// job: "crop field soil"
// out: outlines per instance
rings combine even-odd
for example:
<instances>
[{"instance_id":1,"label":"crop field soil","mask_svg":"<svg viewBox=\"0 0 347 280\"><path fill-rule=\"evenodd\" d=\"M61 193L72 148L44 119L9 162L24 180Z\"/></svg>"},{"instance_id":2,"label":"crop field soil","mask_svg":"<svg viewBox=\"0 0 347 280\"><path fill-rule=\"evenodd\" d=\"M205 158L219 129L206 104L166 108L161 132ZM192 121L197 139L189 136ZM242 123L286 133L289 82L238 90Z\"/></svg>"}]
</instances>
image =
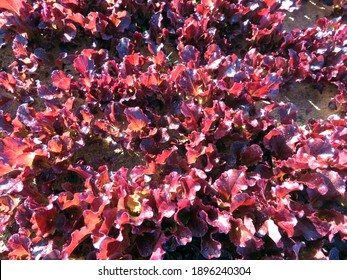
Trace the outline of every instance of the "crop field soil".
<instances>
[{"instance_id":1,"label":"crop field soil","mask_svg":"<svg viewBox=\"0 0 347 280\"><path fill-rule=\"evenodd\" d=\"M347 2L343 0L119 0L1 0L0 5L0 260L89 259L177 260L188 259L257 259L312 260L347 259Z\"/></svg>"}]
</instances>

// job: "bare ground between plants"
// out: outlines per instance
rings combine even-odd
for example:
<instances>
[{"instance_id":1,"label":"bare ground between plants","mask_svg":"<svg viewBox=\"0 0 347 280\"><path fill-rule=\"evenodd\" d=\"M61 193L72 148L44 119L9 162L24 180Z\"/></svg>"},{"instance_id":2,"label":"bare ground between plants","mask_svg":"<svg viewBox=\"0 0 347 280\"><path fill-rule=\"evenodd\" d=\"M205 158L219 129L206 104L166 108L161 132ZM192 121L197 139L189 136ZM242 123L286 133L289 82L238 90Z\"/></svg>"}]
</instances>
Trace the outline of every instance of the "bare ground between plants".
<instances>
[{"instance_id":1,"label":"bare ground between plants","mask_svg":"<svg viewBox=\"0 0 347 280\"><path fill-rule=\"evenodd\" d=\"M342 116L343 114L338 108L334 110L334 109L329 108L329 103L339 92L336 86L328 84L326 84L321 92L317 89L313 87L313 85L307 82L295 83L292 88L282 88L279 94L274 101L281 102L288 102L292 103L297 107L298 111L297 120L298 124L302 125L306 123L309 119L327 119L328 116L335 114Z\"/></svg>"},{"instance_id":2,"label":"bare ground between plants","mask_svg":"<svg viewBox=\"0 0 347 280\"><path fill-rule=\"evenodd\" d=\"M307 82L295 83L294 86L290 88L281 88L278 97L274 100L280 103L280 101L293 103L298 109L298 115L297 122L302 125L310 119L326 119L329 115L336 114L343 118L344 114L338 108L334 110L328 107L329 103L339 92L336 86L329 84L325 84L322 93ZM318 19L323 17L332 18L333 6L324 5L322 1L314 0L303 0L301 8L291 13L287 13L286 17L283 23L283 28L288 32L296 28L303 29L313 27Z\"/></svg>"},{"instance_id":3,"label":"bare ground between plants","mask_svg":"<svg viewBox=\"0 0 347 280\"><path fill-rule=\"evenodd\" d=\"M331 18L333 10L333 6L324 5L321 1L315 0L303 0L300 9L286 15L286 17L283 23L283 27L285 31L290 31L296 28L303 29L313 27L318 19L324 17Z\"/></svg>"}]
</instances>

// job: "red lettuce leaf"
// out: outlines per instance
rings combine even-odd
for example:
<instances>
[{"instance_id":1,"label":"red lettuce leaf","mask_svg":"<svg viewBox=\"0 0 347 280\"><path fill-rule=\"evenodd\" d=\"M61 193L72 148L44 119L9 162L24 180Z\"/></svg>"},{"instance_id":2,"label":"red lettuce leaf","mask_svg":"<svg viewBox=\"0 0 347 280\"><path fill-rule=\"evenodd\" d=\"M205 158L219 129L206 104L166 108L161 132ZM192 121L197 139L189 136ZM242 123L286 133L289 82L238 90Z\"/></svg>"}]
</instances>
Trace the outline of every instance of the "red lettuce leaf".
<instances>
[{"instance_id":1,"label":"red lettuce leaf","mask_svg":"<svg viewBox=\"0 0 347 280\"><path fill-rule=\"evenodd\" d=\"M266 148L270 150L274 155L276 157L280 159L286 159L292 155L293 154L293 150L288 146L286 139L281 131L277 129L274 129L264 137L264 141L263 141Z\"/></svg>"},{"instance_id":2,"label":"red lettuce leaf","mask_svg":"<svg viewBox=\"0 0 347 280\"><path fill-rule=\"evenodd\" d=\"M74 67L78 72L78 73L84 77L91 77L91 75L94 70L94 64L92 60L85 55L79 55L73 62Z\"/></svg>"},{"instance_id":3,"label":"red lettuce leaf","mask_svg":"<svg viewBox=\"0 0 347 280\"><path fill-rule=\"evenodd\" d=\"M254 144L250 146L243 149L240 155L241 164L244 165L253 165L257 163L262 160L263 152L260 146L256 144Z\"/></svg>"},{"instance_id":4,"label":"red lettuce leaf","mask_svg":"<svg viewBox=\"0 0 347 280\"><path fill-rule=\"evenodd\" d=\"M7 179L1 180L0 187L1 193L4 194L19 193L23 190L24 186L22 180L18 179L19 178L15 179L9 178L11 179ZM12 167L10 171L9 169L9 172L13 170Z\"/></svg>"},{"instance_id":5,"label":"red lettuce leaf","mask_svg":"<svg viewBox=\"0 0 347 280\"><path fill-rule=\"evenodd\" d=\"M19 17L21 13L21 10L25 9L27 6L26 1L24 0L4 0L0 2L0 8L5 9L12 12L16 13Z\"/></svg>"},{"instance_id":6,"label":"red lettuce leaf","mask_svg":"<svg viewBox=\"0 0 347 280\"><path fill-rule=\"evenodd\" d=\"M248 241L252 239L255 233L255 228L253 222L251 218L245 217L243 222L240 218L235 219L233 218L232 217L231 222L232 227L229 235L230 239L236 246L245 247L247 242Z\"/></svg>"},{"instance_id":7,"label":"red lettuce leaf","mask_svg":"<svg viewBox=\"0 0 347 280\"><path fill-rule=\"evenodd\" d=\"M257 199L253 196L248 195L250 194L244 193L237 193L232 197L229 210L231 213L241 206L249 206L256 205L257 201Z\"/></svg>"},{"instance_id":8,"label":"red lettuce leaf","mask_svg":"<svg viewBox=\"0 0 347 280\"><path fill-rule=\"evenodd\" d=\"M210 259L219 258L221 254L221 243L212 238L213 232L209 232L211 233L207 234L202 238L201 243L201 252L202 256L206 259Z\"/></svg>"},{"instance_id":9,"label":"red lettuce leaf","mask_svg":"<svg viewBox=\"0 0 347 280\"><path fill-rule=\"evenodd\" d=\"M6 245L7 248L9 252L8 255L10 259L17 260L21 260L30 259L31 257L31 242L30 238L24 235L18 234L13 234L9 239Z\"/></svg>"},{"instance_id":10,"label":"red lettuce leaf","mask_svg":"<svg viewBox=\"0 0 347 280\"><path fill-rule=\"evenodd\" d=\"M14 93L17 82L14 76L3 71L1 71L0 74L0 83L3 88L4 88L8 91L12 93Z\"/></svg>"},{"instance_id":11,"label":"red lettuce leaf","mask_svg":"<svg viewBox=\"0 0 347 280\"><path fill-rule=\"evenodd\" d=\"M183 124L187 129L197 129L199 120L201 116L201 108L200 106L195 104L192 102L183 102L181 105L181 113L183 114L185 118Z\"/></svg>"},{"instance_id":12,"label":"red lettuce leaf","mask_svg":"<svg viewBox=\"0 0 347 280\"><path fill-rule=\"evenodd\" d=\"M33 224L32 228L36 231L37 236L47 237L48 236L54 234L55 230L56 230L56 226L55 222L58 214L57 210L54 208L49 209L48 207L43 208L43 207L34 210L33 215L31 219L31 223Z\"/></svg>"},{"instance_id":13,"label":"red lettuce leaf","mask_svg":"<svg viewBox=\"0 0 347 280\"><path fill-rule=\"evenodd\" d=\"M89 32L94 36L98 37L99 36L104 40L108 40L112 38L112 36L108 33L107 29L110 25L110 23L107 16L99 12L93 12L95 11L88 13L87 19L90 21L84 25L84 29L88 32Z\"/></svg>"},{"instance_id":14,"label":"red lettuce leaf","mask_svg":"<svg viewBox=\"0 0 347 280\"><path fill-rule=\"evenodd\" d=\"M186 45L182 51L181 50L180 56L182 60L182 61L186 63L188 67L193 68L197 67L199 65L200 55L199 51L193 46L191 45Z\"/></svg>"},{"instance_id":15,"label":"red lettuce leaf","mask_svg":"<svg viewBox=\"0 0 347 280\"><path fill-rule=\"evenodd\" d=\"M138 235L137 238L136 242L137 248L141 257L148 257L152 255L154 251L156 245L158 241L160 234L159 232L147 232L149 233L145 233L142 235Z\"/></svg>"},{"instance_id":16,"label":"red lettuce leaf","mask_svg":"<svg viewBox=\"0 0 347 280\"><path fill-rule=\"evenodd\" d=\"M167 238L163 233L161 233L153 250L153 252L150 258L150 260L158 260L163 259L164 256L166 252L163 249L163 244L166 242Z\"/></svg>"},{"instance_id":17,"label":"red lettuce leaf","mask_svg":"<svg viewBox=\"0 0 347 280\"><path fill-rule=\"evenodd\" d=\"M125 56L130 55L132 54L134 45L131 42L129 38L124 37L122 38L121 38L119 43L116 47L119 57L123 59Z\"/></svg>"},{"instance_id":18,"label":"red lettuce leaf","mask_svg":"<svg viewBox=\"0 0 347 280\"><path fill-rule=\"evenodd\" d=\"M202 210L200 214L203 219L211 226L215 227L220 232L226 234L228 234L231 229L230 218L229 212L225 211L220 211L214 208L212 208L206 211Z\"/></svg>"},{"instance_id":19,"label":"red lettuce leaf","mask_svg":"<svg viewBox=\"0 0 347 280\"><path fill-rule=\"evenodd\" d=\"M121 259L125 254L126 256L126 251L129 247L129 242L130 242L128 234L123 234L121 232L117 238L107 237L106 237L101 241L100 246L99 245L100 250L97 254L97 259L104 260L112 260Z\"/></svg>"},{"instance_id":20,"label":"red lettuce leaf","mask_svg":"<svg viewBox=\"0 0 347 280\"><path fill-rule=\"evenodd\" d=\"M301 191L304 189L302 184L297 183L297 182L286 181L281 184L282 185L278 185L273 189L274 195L275 196L281 198L286 196L289 193L293 191Z\"/></svg>"},{"instance_id":21,"label":"red lettuce leaf","mask_svg":"<svg viewBox=\"0 0 347 280\"><path fill-rule=\"evenodd\" d=\"M272 219L269 219L265 221L265 222L258 231L259 234L263 235L267 234L276 244L277 246L281 247L283 246L281 240L282 236L278 228L278 227Z\"/></svg>"},{"instance_id":22,"label":"red lettuce leaf","mask_svg":"<svg viewBox=\"0 0 347 280\"><path fill-rule=\"evenodd\" d=\"M231 169L222 173L220 177L217 179L213 185L213 187L217 190L219 194L224 200L229 201L236 195L239 191L247 189L246 179L245 174L246 168L241 168L240 170L236 169Z\"/></svg>"},{"instance_id":23,"label":"red lettuce leaf","mask_svg":"<svg viewBox=\"0 0 347 280\"><path fill-rule=\"evenodd\" d=\"M71 241L65 246L64 247L62 251L63 256L67 258L70 257L75 248L86 238L90 235L90 232L87 227L83 227L80 229L76 230L72 232L71 237Z\"/></svg>"},{"instance_id":24,"label":"red lettuce leaf","mask_svg":"<svg viewBox=\"0 0 347 280\"><path fill-rule=\"evenodd\" d=\"M131 131L135 132L139 132L146 128L150 124L150 120L143 112L139 107L136 107L132 108L126 108L124 111L124 113L129 123L128 128Z\"/></svg>"},{"instance_id":25,"label":"red lettuce leaf","mask_svg":"<svg viewBox=\"0 0 347 280\"><path fill-rule=\"evenodd\" d=\"M70 86L72 78L66 75L63 71L59 70L54 70L52 73L52 82L53 86L57 88L65 91L70 89Z\"/></svg>"},{"instance_id":26,"label":"red lettuce leaf","mask_svg":"<svg viewBox=\"0 0 347 280\"><path fill-rule=\"evenodd\" d=\"M115 26L117 31L119 32L123 32L127 29L128 29L131 23L131 17L129 13L130 12L123 10L125 11L119 11L116 13L112 13L111 17L110 15L110 20L112 21Z\"/></svg>"},{"instance_id":27,"label":"red lettuce leaf","mask_svg":"<svg viewBox=\"0 0 347 280\"><path fill-rule=\"evenodd\" d=\"M309 219L305 218L300 218L302 219L298 219L298 222L295 228L295 231L294 236L302 236L308 241L313 241L318 239L324 236L319 233L312 222Z\"/></svg>"},{"instance_id":28,"label":"red lettuce leaf","mask_svg":"<svg viewBox=\"0 0 347 280\"><path fill-rule=\"evenodd\" d=\"M3 159L6 163L10 165L14 168L24 167L26 166L31 167L33 163L36 153L31 151L30 145L26 143L22 140L18 138L7 137L2 139L0 146L0 152Z\"/></svg>"}]
</instances>

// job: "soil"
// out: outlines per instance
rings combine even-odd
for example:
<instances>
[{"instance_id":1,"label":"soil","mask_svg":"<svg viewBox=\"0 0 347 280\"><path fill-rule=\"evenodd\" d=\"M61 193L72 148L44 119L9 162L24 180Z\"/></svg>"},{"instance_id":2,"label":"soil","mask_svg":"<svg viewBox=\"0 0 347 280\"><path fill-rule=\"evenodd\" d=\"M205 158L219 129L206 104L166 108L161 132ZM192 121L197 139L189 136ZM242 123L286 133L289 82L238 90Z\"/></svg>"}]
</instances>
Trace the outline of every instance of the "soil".
<instances>
[{"instance_id":1,"label":"soil","mask_svg":"<svg viewBox=\"0 0 347 280\"><path fill-rule=\"evenodd\" d=\"M10 237L11 235L9 231L10 230L5 230L5 232L0 233L0 254L6 251L6 243Z\"/></svg>"},{"instance_id":2,"label":"soil","mask_svg":"<svg viewBox=\"0 0 347 280\"><path fill-rule=\"evenodd\" d=\"M112 140L108 138L106 139L99 139L99 141L94 141L90 143L87 142L85 146L78 150L74 156L74 161L82 160L88 165L92 166L96 171L99 166L103 165L107 165L109 169L115 171L123 167L130 169L137 165L142 165L146 162L136 152L124 150L119 148L116 142L112 141Z\"/></svg>"},{"instance_id":3,"label":"soil","mask_svg":"<svg viewBox=\"0 0 347 280\"><path fill-rule=\"evenodd\" d=\"M280 101L293 103L298 109L298 115L297 120L298 124L303 125L310 119L326 119L329 115L336 114L342 117L346 115L337 108L333 111L328 105L332 98L339 94L339 90L334 85L326 84L321 92L310 84L306 82L295 83L291 88L281 88L278 97L274 100L280 103ZM321 0L303 0L301 8L290 13L287 13L286 17L283 23L283 28L288 32L296 28L304 29L313 27L318 19L324 17L331 19L334 18L333 13L333 6L324 5Z\"/></svg>"},{"instance_id":4,"label":"soil","mask_svg":"<svg viewBox=\"0 0 347 280\"><path fill-rule=\"evenodd\" d=\"M9 66L15 61L15 57L12 51L12 47L8 44L0 49L0 71L6 71ZM16 115L17 109L20 104L19 102L13 100L13 102L7 102L7 103L4 109L5 109L5 113L9 113L13 117ZM2 102L2 98L1 97L3 96L6 98L12 99L13 95L7 91L2 87L0 87L0 104Z\"/></svg>"},{"instance_id":5,"label":"soil","mask_svg":"<svg viewBox=\"0 0 347 280\"><path fill-rule=\"evenodd\" d=\"M296 28L305 29L311 27L313 27L318 19L323 17L332 18L333 6L324 5L321 0L303 0L301 8L292 12L293 13L287 13L286 17L283 23L283 27L285 31L290 31Z\"/></svg>"},{"instance_id":6,"label":"soil","mask_svg":"<svg viewBox=\"0 0 347 280\"><path fill-rule=\"evenodd\" d=\"M310 119L327 119L328 115L336 114L342 116L343 113L337 107L336 110L329 108L329 103L339 92L336 86L330 84L326 84L321 92L317 89L313 87L313 85L307 82L295 83L291 88L281 88L279 95L275 99L275 101L280 102L289 102L294 104L298 108L297 122L299 125L303 125Z\"/></svg>"}]
</instances>

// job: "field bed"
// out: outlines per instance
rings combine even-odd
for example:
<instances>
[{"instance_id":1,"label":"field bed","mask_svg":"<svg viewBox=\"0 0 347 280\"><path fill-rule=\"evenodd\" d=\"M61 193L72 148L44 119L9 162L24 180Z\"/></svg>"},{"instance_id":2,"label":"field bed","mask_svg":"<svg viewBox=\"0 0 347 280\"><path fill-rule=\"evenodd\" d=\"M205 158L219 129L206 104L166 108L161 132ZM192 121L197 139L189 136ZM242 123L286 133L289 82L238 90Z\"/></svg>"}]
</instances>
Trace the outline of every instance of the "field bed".
<instances>
[{"instance_id":1,"label":"field bed","mask_svg":"<svg viewBox=\"0 0 347 280\"><path fill-rule=\"evenodd\" d=\"M291 0L233 1L213 0L193 1L97 0L47 0L41 1L7 0L0 3L0 259L340 259L347 259L347 116L347 6L344 0Z\"/></svg>"}]
</instances>

